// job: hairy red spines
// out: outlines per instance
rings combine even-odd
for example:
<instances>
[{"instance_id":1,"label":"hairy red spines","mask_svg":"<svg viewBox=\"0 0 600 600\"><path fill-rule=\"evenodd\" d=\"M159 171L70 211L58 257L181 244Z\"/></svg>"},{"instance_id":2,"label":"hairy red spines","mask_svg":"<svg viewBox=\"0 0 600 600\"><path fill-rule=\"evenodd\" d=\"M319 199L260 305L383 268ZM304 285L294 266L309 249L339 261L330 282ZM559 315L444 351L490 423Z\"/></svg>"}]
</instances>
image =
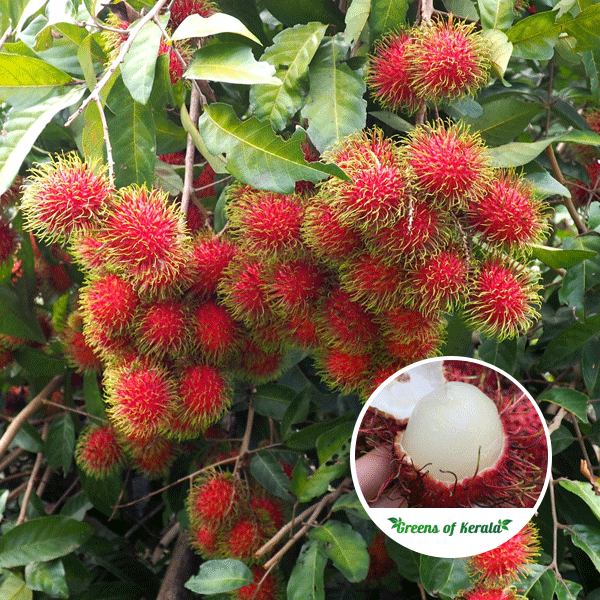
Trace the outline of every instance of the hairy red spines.
<instances>
[{"instance_id":1,"label":"hairy red spines","mask_svg":"<svg viewBox=\"0 0 600 600\"><path fill-rule=\"evenodd\" d=\"M106 426L94 425L83 431L78 440L75 452L76 463L89 476L100 479L105 478L117 471L123 462L124 456L121 445L118 441L115 431L110 425Z\"/></svg>"},{"instance_id":2,"label":"hairy red spines","mask_svg":"<svg viewBox=\"0 0 600 600\"><path fill-rule=\"evenodd\" d=\"M176 0L171 4L169 26L174 29L178 27L188 16L196 14L204 18L206 18L217 12L217 6L209 0Z\"/></svg>"},{"instance_id":3,"label":"hairy red spines","mask_svg":"<svg viewBox=\"0 0 600 600\"><path fill-rule=\"evenodd\" d=\"M138 311L135 333L137 346L142 353L161 357L165 356L176 357L182 355L189 345L188 318L187 307L177 300L165 300L148 303L141 306Z\"/></svg>"},{"instance_id":4,"label":"hairy red spines","mask_svg":"<svg viewBox=\"0 0 600 600\"><path fill-rule=\"evenodd\" d=\"M66 357L70 364L79 372L89 372L99 371L102 367L102 362L100 357L96 350L89 344L86 337L83 332L84 326L84 322L83 317L79 311L74 311L69 316L65 327L62 332L61 339Z\"/></svg>"},{"instance_id":5,"label":"hairy red spines","mask_svg":"<svg viewBox=\"0 0 600 600\"><path fill-rule=\"evenodd\" d=\"M193 525L201 525L207 523L221 523L238 510L241 497L235 481L230 473L209 471L194 480L187 502L190 519Z\"/></svg>"},{"instance_id":6,"label":"hairy red spines","mask_svg":"<svg viewBox=\"0 0 600 600\"><path fill-rule=\"evenodd\" d=\"M195 238L192 244L192 257L191 268L193 275L192 291L204 297L208 297L216 293L218 284L228 266L237 254L237 247L230 241L221 237L201 234Z\"/></svg>"},{"instance_id":7,"label":"hairy red spines","mask_svg":"<svg viewBox=\"0 0 600 600\"><path fill-rule=\"evenodd\" d=\"M166 474L177 456L179 448L175 442L162 435L157 435L147 439L137 440L128 440L127 447L132 459L132 465L136 470L150 478L160 478Z\"/></svg>"},{"instance_id":8,"label":"hairy red spines","mask_svg":"<svg viewBox=\"0 0 600 600\"><path fill-rule=\"evenodd\" d=\"M193 342L198 352L209 360L220 361L230 357L237 352L240 342L240 329L239 325L224 306L214 301L210 300L200 304L193 309L190 325Z\"/></svg>"}]
</instances>

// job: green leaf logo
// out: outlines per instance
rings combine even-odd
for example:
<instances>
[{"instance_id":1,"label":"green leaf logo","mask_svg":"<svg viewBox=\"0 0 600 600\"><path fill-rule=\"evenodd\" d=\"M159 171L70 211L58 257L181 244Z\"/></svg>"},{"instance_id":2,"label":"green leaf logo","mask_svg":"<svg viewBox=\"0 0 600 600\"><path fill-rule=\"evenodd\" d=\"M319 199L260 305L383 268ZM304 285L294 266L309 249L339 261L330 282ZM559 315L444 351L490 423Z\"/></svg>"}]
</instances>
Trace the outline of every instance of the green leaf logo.
<instances>
[{"instance_id":1,"label":"green leaf logo","mask_svg":"<svg viewBox=\"0 0 600 600\"><path fill-rule=\"evenodd\" d=\"M502 529L508 531L508 524L512 522L512 520L510 519L507 519L503 520L499 520L499 524L501 525Z\"/></svg>"}]
</instances>

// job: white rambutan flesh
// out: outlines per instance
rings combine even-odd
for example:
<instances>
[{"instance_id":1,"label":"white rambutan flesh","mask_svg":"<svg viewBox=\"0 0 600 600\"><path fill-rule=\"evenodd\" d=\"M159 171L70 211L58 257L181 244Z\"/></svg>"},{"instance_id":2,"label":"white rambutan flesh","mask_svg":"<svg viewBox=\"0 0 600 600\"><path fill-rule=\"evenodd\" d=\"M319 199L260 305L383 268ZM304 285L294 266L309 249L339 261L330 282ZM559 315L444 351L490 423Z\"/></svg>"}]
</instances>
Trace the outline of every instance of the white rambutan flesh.
<instances>
[{"instance_id":1,"label":"white rambutan flesh","mask_svg":"<svg viewBox=\"0 0 600 600\"><path fill-rule=\"evenodd\" d=\"M442 484L453 485L465 479L474 477L495 466L503 454L505 436L501 420L495 403L474 385L461 382L447 382L419 400L411 414L405 431L396 438L396 451L406 459L410 459L416 469L425 472Z\"/></svg>"}]
</instances>

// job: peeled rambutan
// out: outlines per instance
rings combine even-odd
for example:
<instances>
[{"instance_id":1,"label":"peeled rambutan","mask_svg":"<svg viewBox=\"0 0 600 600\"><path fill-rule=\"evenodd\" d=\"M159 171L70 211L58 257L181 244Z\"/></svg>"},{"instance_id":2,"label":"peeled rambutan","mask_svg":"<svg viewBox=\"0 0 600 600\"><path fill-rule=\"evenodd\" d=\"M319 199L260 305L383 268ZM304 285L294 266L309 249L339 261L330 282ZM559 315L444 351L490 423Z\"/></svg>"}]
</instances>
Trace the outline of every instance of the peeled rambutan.
<instances>
[{"instance_id":1,"label":"peeled rambutan","mask_svg":"<svg viewBox=\"0 0 600 600\"><path fill-rule=\"evenodd\" d=\"M280 579L272 571L267 574L265 570L259 566L252 566L251 569L253 576L253 582L239 588L232 593L233 598L237 600L276 600L282 597L284 591L282 587Z\"/></svg>"},{"instance_id":2,"label":"peeled rambutan","mask_svg":"<svg viewBox=\"0 0 600 600\"><path fill-rule=\"evenodd\" d=\"M214 471L210 470L204 473L195 479L187 499L187 505L191 523L195 526L212 523L220 523L240 509L241 494L231 473Z\"/></svg>"},{"instance_id":3,"label":"peeled rambutan","mask_svg":"<svg viewBox=\"0 0 600 600\"><path fill-rule=\"evenodd\" d=\"M540 546L537 532L532 524L528 523L521 531L499 546L486 552L471 557L469 564L470 569L475 575L479 584L489 587L504 585L516 579L526 572L528 567L539 554Z\"/></svg>"},{"instance_id":4,"label":"peeled rambutan","mask_svg":"<svg viewBox=\"0 0 600 600\"><path fill-rule=\"evenodd\" d=\"M373 55L369 56L369 64L365 79L372 94L383 107L393 111L402 109L412 113L417 110L422 101L418 96L414 87L410 73L409 65L406 55L406 50L413 42L411 34L405 30L387 34L376 43Z\"/></svg>"},{"instance_id":5,"label":"peeled rambutan","mask_svg":"<svg viewBox=\"0 0 600 600\"><path fill-rule=\"evenodd\" d=\"M487 41L475 30L475 23L467 24L450 18L425 23L412 29L412 43L405 48L405 59L408 70L408 76L419 97L436 103L442 101L473 94L487 81L491 64Z\"/></svg>"},{"instance_id":6,"label":"peeled rambutan","mask_svg":"<svg viewBox=\"0 0 600 600\"><path fill-rule=\"evenodd\" d=\"M300 196L280 194L252 189L247 186L234 186L230 193L226 211L230 226L230 234L243 249L247 255L259 258L295 258L303 250L303 243L300 231L304 215L305 206Z\"/></svg>"},{"instance_id":7,"label":"peeled rambutan","mask_svg":"<svg viewBox=\"0 0 600 600\"><path fill-rule=\"evenodd\" d=\"M89 344L83 332L84 324L83 317L80 312L74 311L69 316L65 327L61 334L61 338L64 353L70 365L74 367L78 372L99 371L102 367L102 362L100 357L96 350Z\"/></svg>"},{"instance_id":8,"label":"peeled rambutan","mask_svg":"<svg viewBox=\"0 0 600 600\"><path fill-rule=\"evenodd\" d=\"M134 469L152 479L161 477L165 475L176 458L179 450L178 445L173 441L162 435L157 435L148 439L140 440L129 440L127 447L132 459L132 465Z\"/></svg>"},{"instance_id":9,"label":"peeled rambutan","mask_svg":"<svg viewBox=\"0 0 600 600\"><path fill-rule=\"evenodd\" d=\"M237 254L237 247L230 241L221 237L202 234L195 238L192 244L192 261L191 268L193 275L192 291L206 297L216 294L218 284L222 277L224 271Z\"/></svg>"},{"instance_id":10,"label":"peeled rambutan","mask_svg":"<svg viewBox=\"0 0 600 600\"><path fill-rule=\"evenodd\" d=\"M226 307L212 300L207 300L194 308L190 325L192 341L199 353L211 360L219 361L229 357L237 352L240 341L240 330L239 325L231 315Z\"/></svg>"},{"instance_id":11,"label":"peeled rambutan","mask_svg":"<svg viewBox=\"0 0 600 600\"><path fill-rule=\"evenodd\" d=\"M171 4L170 13L169 27L175 29L182 23L185 18L191 15L196 14L202 17L207 18L216 12L217 8L215 4L209 0L176 0Z\"/></svg>"},{"instance_id":12,"label":"peeled rambutan","mask_svg":"<svg viewBox=\"0 0 600 600\"><path fill-rule=\"evenodd\" d=\"M543 238L548 227L545 217L543 204L536 196L533 187L524 179L517 176L513 171L498 171L488 185L485 193L469 202L467 215L475 231L479 232L484 240L491 244L499 244L511 248L521 248L534 243L539 243Z\"/></svg>"},{"instance_id":13,"label":"peeled rambutan","mask_svg":"<svg viewBox=\"0 0 600 600\"><path fill-rule=\"evenodd\" d=\"M189 240L184 217L169 200L167 194L158 190L149 190L144 187L130 186L119 190L115 200L107 209L107 215L102 229L101 238L108 268L133 281L140 291L163 291L170 286L180 285L184 270L190 259L189 252Z\"/></svg>"},{"instance_id":14,"label":"peeled rambutan","mask_svg":"<svg viewBox=\"0 0 600 600\"><path fill-rule=\"evenodd\" d=\"M42 239L50 241L67 241L80 232L85 232L98 227L103 211L111 199L114 190L106 174L107 169L96 164L83 162L75 152L64 156L59 156L48 163L39 165L30 172L29 185L25 188L21 203L25 226Z\"/></svg>"},{"instance_id":15,"label":"peeled rambutan","mask_svg":"<svg viewBox=\"0 0 600 600\"><path fill-rule=\"evenodd\" d=\"M109 425L105 426L96 425L90 427L83 431L78 440L75 452L76 463L86 474L95 478L104 478L117 470L123 462L124 454L113 427Z\"/></svg>"},{"instance_id":16,"label":"peeled rambutan","mask_svg":"<svg viewBox=\"0 0 600 600\"><path fill-rule=\"evenodd\" d=\"M481 193L490 177L489 159L484 151L484 145L479 133L469 133L468 128L458 125L440 123L418 127L409 134L407 143L401 148L411 174L411 179L420 193L431 196L445 208L457 205L464 206L468 200Z\"/></svg>"},{"instance_id":17,"label":"peeled rambutan","mask_svg":"<svg viewBox=\"0 0 600 600\"><path fill-rule=\"evenodd\" d=\"M140 306L136 316L135 339L138 349L145 354L150 354L160 357L165 356L176 357L181 355L187 348L189 339L187 326L188 322L188 313L185 305L178 301L172 300L150 302Z\"/></svg>"},{"instance_id":18,"label":"peeled rambutan","mask_svg":"<svg viewBox=\"0 0 600 600\"><path fill-rule=\"evenodd\" d=\"M203 429L217 420L228 406L231 401L231 396L228 381L221 370L209 365L200 363L186 367L178 376L178 395L183 411L182 418L193 426Z\"/></svg>"},{"instance_id":19,"label":"peeled rambutan","mask_svg":"<svg viewBox=\"0 0 600 600\"><path fill-rule=\"evenodd\" d=\"M7 262L14 253L17 246L17 238L16 233L7 221L0 215L0 266Z\"/></svg>"},{"instance_id":20,"label":"peeled rambutan","mask_svg":"<svg viewBox=\"0 0 600 600\"><path fill-rule=\"evenodd\" d=\"M514 264L499 257L490 257L482 263L469 283L469 292L465 309L465 315L471 326L485 333L500 338L513 337L526 330L539 317L536 307L542 303L538 293L539 287L535 282L533 273L520 265Z\"/></svg>"},{"instance_id":21,"label":"peeled rambutan","mask_svg":"<svg viewBox=\"0 0 600 600\"><path fill-rule=\"evenodd\" d=\"M107 391L107 402L110 406L108 411L115 428L126 435L130 440L143 442L152 438L167 428L175 403L175 385L164 368L145 360L139 360L135 362L112 366L105 371L104 383Z\"/></svg>"}]
</instances>

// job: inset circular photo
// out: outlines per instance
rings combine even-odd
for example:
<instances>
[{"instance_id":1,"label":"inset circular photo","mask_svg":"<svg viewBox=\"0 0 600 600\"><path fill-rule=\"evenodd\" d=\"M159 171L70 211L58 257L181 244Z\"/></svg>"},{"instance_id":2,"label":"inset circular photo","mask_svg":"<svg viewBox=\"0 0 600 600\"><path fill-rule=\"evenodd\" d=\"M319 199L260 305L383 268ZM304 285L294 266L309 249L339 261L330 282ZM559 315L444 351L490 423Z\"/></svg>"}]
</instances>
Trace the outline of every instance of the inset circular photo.
<instances>
[{"instance_id":1,"label":"inset circular photo","mask_svg":"<svg viewBox=\"0 0 600 600\"><path fill-rule=\"evenodd\" d=\"M356 425L352 441L352 472L358 495L369 515L384 532L400 543L420 552L436 556L465 556L479 553L503 543L530 520L541 500L548 484L550 469L550 443L546 423L537 405L523 386L508 374L482 361L460 357L440 357L419 362L400 371L380 385L366 403ZM436 539L432 546L433 537L445 540L448 550ZM424 511L420 509L440 509L436 511Z\"/></svg>"}]
</instances>

